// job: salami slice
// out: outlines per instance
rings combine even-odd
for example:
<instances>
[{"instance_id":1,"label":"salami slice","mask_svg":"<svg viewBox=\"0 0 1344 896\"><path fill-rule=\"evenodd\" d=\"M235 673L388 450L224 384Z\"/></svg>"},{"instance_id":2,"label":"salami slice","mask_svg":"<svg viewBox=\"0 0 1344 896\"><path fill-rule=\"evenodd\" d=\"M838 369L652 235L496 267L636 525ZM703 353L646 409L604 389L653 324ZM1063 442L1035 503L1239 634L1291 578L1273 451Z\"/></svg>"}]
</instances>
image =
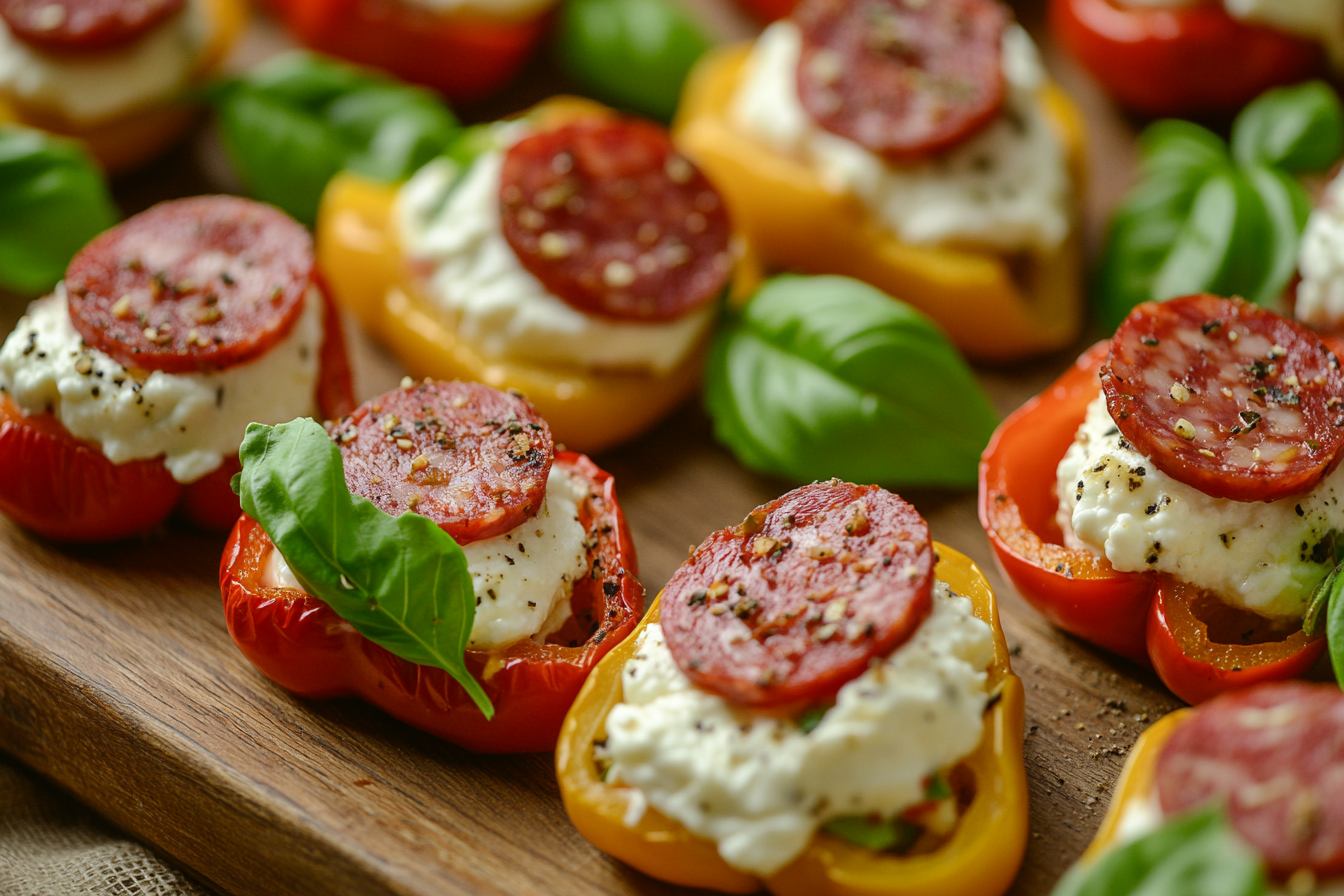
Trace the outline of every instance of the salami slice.
<instances>
[{"instance_id":1,"label":"salami slice","mask_svg":"<svg viewBox=\"0 0 1344 896\"><path fill-rule=\"evenodd\" d=\"M142 35L184 7L186 0L0 0L0 17L19 40L41 48L62 51L98 50L130 41Z\"/></svg>"},{"instance_id":2,"label":"salami slice","mask_svg":"<svg viewBox=\"0 0 1344 896\"><path fill-rule=\"evenodd\" d=\"M931 609L934 554L927 525L912 505L876 486L858 486L834 480L803 487L753 511L741 525L711 534L673 576L663 591L661 616L666 642L679 668L694 684L742 705L769 706L823 700L866 669L871 658L887 654L911 636Z\"/></svg>"},{"instance_id":3,"label":"salami slice","mask_svg":"<svg viewBox=\"0 0 1344 896\"><path fill-rule=\"evenodd\" d=\"M577 310L620 320L661 321L675 319L713 300L726 286L731 266L728 217L721 196L697 168L675 151L664 129L650 123L625 119L591 119L527 136L506 151L501 174L500 203L503 233L521 263L552 293Z\"/></svg>"},{"instance_id":4,"label":"salami slice","mask_svg":"<svg viewBox=\"0 0 1344 896\"><path fill-rule=\"evenodd\" d=\"M541 507L555 451L550 429L523 397L476 383L427 381L385 394L360 406L351 416L328 426L342 453L346 482L352 493L363 496L392 516L411 510L432 519L461 545L506 533L535 515Z\"/></svg>"},{"instance_id":5,"label":"salami slice","mask_svg":"<svg viewBox=\"0 0 1344 896\"><path fill-rule=\"evenodd\" d=\"M1156 783L1163 812L1175 815L1214 800L1224 800L1234 830L1262 854L1271 870L1282 876L1304 867L1324 876L1344 873L1344 693L1335 685L1283 682L1224 696L1199 707L1187 721L1181 722L1163 748L1157 762Z\"/></svg>"},{"instance_id":6,"label":"salami slice","mask_svg":"<svg viewBox=\"0 0 1344 896\"><path fill-rule=\"evenodd\" d=\"M65 280L73 326L87 343L127 366L178 373L227 368L259 357L287 334L300 314L314 271L313 241L301 225L271 206L236 197L203 196L158 204L94 239L72 259Z\"/></svg>"},{"instance_id":7,"label":"salami slice","mask_svg":"<svg viewBox=\"0 0 1344 896\"><path fill-rule=\"evenodd\" d=\"M1166 474L1213 497L1244 501L1270 501L1307 492L1337 466L1344 448L1344 376L1336 357L1307 328L1244 301L1200 295L1137 306L1111 339L1110 357L1100 375L1109 410L1124 437Z\"/></svg>"},{"instance_id":8,"label":"salami slice","mask_svg":"<svg viewBox=\"0 0 1344 896\"><path fill-rule=\"evenodd\" d=\"M1011 14L998 0L945 0L917 3L906 0L805 0L793 14L803 36L797 78L799 96L805 110L818 125L894 162L908 162L955 145L990 123L1000 113L1007 87L1002 69L1001 40Z\"/></svg>"}]
</instances>

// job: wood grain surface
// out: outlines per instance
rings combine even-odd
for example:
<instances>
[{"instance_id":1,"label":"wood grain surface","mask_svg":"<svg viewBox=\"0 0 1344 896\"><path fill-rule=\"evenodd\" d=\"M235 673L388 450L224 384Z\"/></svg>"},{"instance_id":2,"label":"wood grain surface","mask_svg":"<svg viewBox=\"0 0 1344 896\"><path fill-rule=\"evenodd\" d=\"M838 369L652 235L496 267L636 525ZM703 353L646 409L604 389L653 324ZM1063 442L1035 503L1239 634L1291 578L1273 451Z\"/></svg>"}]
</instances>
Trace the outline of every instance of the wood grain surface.
<instances>
[{"instance_id":1,"label":"wood grain surface","mask_svg":"<svg viewBox=\"0 0 1344 896\"><path fill-rule=\"evenodd\" d=\"M225 628L215 574L223 541L168 528L142 540L99 548L60 548L0 521L0 746L222 891L245 896L296 894L649 893L673 892L592 849L568 824L560 804L549 755L478 757L436 740L354 701L309 702L293 699L254 671L232 645ZM1146 725L1178 704L1148 673L1051 629L1026 606L994 569L971 493L907 493L928 518L935 536L979 561L998 592L1014 665L1027 687L1026 761L1031 791L1032 836L1014 894L1042 896L1082 850L1099 822L1128 749ZM690 405L637 442L598 458L615 475L651 596L684 558L688 546L790 487L746 472L714 442L704 412ZM1119 118L1085 78L1045 40L1050 68L1087 110L1092 146L1086 230L1094 248L1105 216L1133 177L1135 125ZM118 199L128 213L168 196L232 188L208 126L159 166L117 183ZM1073 350L1029 365L979 372L1000 412L1007 413L1046 384L1077 355ZM464 113L477 121L516 109L555 90L557 79L542 60L509 95ZM361 397L392 386L401 373L378 349L359 339L355 357ZM286 44L273 25L260 18L234 62L240 66L264 57ZM724 6L708 6L724 33L745 33L747 25ZM1040 3L1019 3L1019 15L1040 36ZM5 332L22 311L22 302L10 296L2 306Z\"/></svg>"}]
</instances>

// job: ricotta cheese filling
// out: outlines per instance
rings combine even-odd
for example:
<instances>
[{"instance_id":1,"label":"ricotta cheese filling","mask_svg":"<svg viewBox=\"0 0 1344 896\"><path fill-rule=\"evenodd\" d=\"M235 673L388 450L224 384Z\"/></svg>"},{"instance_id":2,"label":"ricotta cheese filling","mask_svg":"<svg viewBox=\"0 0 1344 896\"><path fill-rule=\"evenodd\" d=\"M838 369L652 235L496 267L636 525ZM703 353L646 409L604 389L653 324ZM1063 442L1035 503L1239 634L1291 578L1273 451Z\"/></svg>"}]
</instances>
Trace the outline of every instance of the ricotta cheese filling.
<instances>
[{"instance_id":1,"label":"ricotta cheese filling","mask_svg":"<svg viewBox=\"0 0 1344 896\"><path fill-rule=\"evenodd\" d=\"M1336 470L1310 493L1266 503L1215 498L1170 477L1123 439L1108 411L1103 394L1089 405L1085 420L1057 469L1058 514L1067 545L1103 554L1117 570L1128 572L1159 571L1214 593L1226 603L1272 618L1301 619L1313 588L1335 565L1329 538L1331 531L1344 531L1344 470Z\"/></svg>"},{"instance_id":2,"label":"ricotta cheese filling","mask_svg":"<svg viewBox=\"0 0 1344 896\"><path fill-rule=\"evenodd\" d=\"M624 700L609 713L605 749L612 763L607 781L631 786L639 795L627 824L636 824L644 801L699 836L713 840L726 863L745 872L767 877L802 853L819 826L837 817L876 814L888 819L924 799L924 783L931 774L956 764L975 749L983 735L987 673L995 649L991 627L973 616L971 602L936 582L931 613L911 639L839 690L835 706L806 734L793 721L741 708L691 684L675 665L658 624L648 624L623 672Z\"/></svg>"},{"instance_id":3,"label":"ricotta cheese filling","mask_svg":"<svg viewBox=\"0 0 1344 896\"><path fill-rule=\"evenodd\" d=\"M457 334L489 359L511 358L535 363L569 365L586 369L628 369L663 374L678 366L699 344L716 314L714 303L670 322L636 322L612 320L575 309L550 292L520 262L502 232L498 201L504 148L484 152L464 173L454 162L441 158L420 169L401 190L396 208L400 242L413 265L430 270L426 280L428 297L454 320ZM524 135L518 127L498 128L508 146Z\"/></svg>"},{"instance_id":4,"label":"ricotta cheese filling","mask_svg":"<svg viewBox=\"0 0 1344 896\"><path fill-rule=\"evenodd\" d=\"M1028 34L1015 24L1004 30L1002 64L1008 87L1004 110L997 120L959 145L919 163L899 166L816 124L802 106L796 86L802 37L799 28L787 19L771 25L757 38L729 112L734 126L744 134L814 169L827 191L856 198L901 241L917 245L959 244L1008 252L1031 250L1046 254L1058 248L1071 231L1072 190L1063 146L1043 108L1040 96L1047 79L1038 53Z\"/></svg>"},{"instance_id":5,"label":"ricotta cheese filling","mask_svg":"<svg viewBox=\"0 0 1344 896\"><path fill-rule=\"evenodd\" d=\"M463 545L477 603L468 647L479 650L501 649L530 637L540 642L563 626L572 614L570 601L574 583L588 572L585 529L579 519L579 505L588 495L587 486L564 470L553 466L547 484L545 499L536 516L507 533ZM263 587L282 587L305 591L279 550L272 550L264 562L261 581Z\"/></svg>"},{"instance_id":6,"label":"ricotta cheese filling","mask_svg":"<svg viewBox=\"0 0 1344 896\"><path fill-rule=\"evenodd\" d=\"M217 469L226 457L236 456L248 423L278 423L313 413L323 331L324 302L317 290L309 290L302 310L290 333L259 358L220 371L182 374L127 369L101 351L87 347L71 323L63 284L52 295L33 303L0 349L0 386L25 414L51 413L74 437L95 442L113 464L158 457L177 482L190 483Z\"/></svg>"},{"instance_id":7,"label":"ricotta cheese filling","mask_svg":"<svg viewBox=\"0 0 1344 896\"><path fill-rule=\"evenodd\" d=\"M8 94L22 104L57 114L75 125L90 126L175 97L187 85L198 66L214 26L204 0L187 0L186 8L127 45L90 52L62 54L36 48L16 38L4 21L0 19L0 95Z\"/></svg>"},{"instance_id":8,"label":"ricotta cheese filling","mask_svg":"<svg viewBox=\"0 0 1344 896\"><path fill-rule=\"evenodd\" d=\"M1299 249L1299 280L1294 311L1296 317L1312 327L1328 330L1344 327L1344 175L1336 177L1328 186L1319 204L1309 216Z\"/></svg>"},{"instance_id":9,"label":"ricotta cheese filling","mask_svg":"<svg viewBox=\"0 0 1344 896\"><path fill-rule=\"evenodd\" d=\"M1221 0L1230 17L1242 21L1261 25L1323 44L1336 67L1344 66L1344 0ZM1151 8L1178 8L1192 5L1202 0L1118 0L1124 6Z\"/></svg>"}]
</instances>

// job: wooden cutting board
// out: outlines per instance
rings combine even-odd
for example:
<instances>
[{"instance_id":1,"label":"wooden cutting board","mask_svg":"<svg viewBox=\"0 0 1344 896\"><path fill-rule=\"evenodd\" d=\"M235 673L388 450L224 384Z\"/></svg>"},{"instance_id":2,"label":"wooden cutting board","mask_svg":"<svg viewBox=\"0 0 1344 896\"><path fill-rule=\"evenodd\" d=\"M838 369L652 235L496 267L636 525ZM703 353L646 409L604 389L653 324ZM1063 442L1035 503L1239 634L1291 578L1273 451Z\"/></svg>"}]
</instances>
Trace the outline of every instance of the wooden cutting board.
<instances>
[{"instance_id":1,"label":"wooden cutting board","mask_svg":"<svg viewBox=\"0 0 1344 896\"><path fill-rule=\"evenodd\" d=\"M481 758L436 740L354 701L309 702L294 699L257 673L234 648L225 629L216 577L222 540L168 529L132 543L92 548L56 547L0 520L0 746L222 891L243 896L298 894L656 893L673 891L592 849L568 824L559 800L550 755ZM1027 687L1026 760L1031 792L1032 840L1014 894L1042 896L1085 846L1100 820L1126 753L1141 729L1177 704L1149 674L1053 630L1027 608L996 572L969 493L906 493L930 521L934 536L977 559L996 586L1016 669ZM668 578L692 544L790 487L746 472L715 444L704 414L693 405L633 444L598 459L615 475L651 595ZM1087 110L1094 148L1086 225L1094 246L1106 214L1132 177L1134 125L1119 118L1079 72L1047 44L1050 67ZM129 213L165 197L229 188L216 143L207 130L157 168L118 183L118 198ZM1034 364L980 373L1001 412L1007 413L1050 381L1077 353L1067 352ZM477 121L521 107L553 90L556 78L542 63L509 95L466 114ZM401 375L394 362L361 339L355 349L361 397L392 387ZM238 59L253 62L286 43L274 26L262 20L254 25ZM1020 16L1040 34L1041 4L1020 3ZM6 333L22 310L13 297L0 306ZM716 6L719 24L728 32L746 27Z\"/></svg>"}]
</instances>

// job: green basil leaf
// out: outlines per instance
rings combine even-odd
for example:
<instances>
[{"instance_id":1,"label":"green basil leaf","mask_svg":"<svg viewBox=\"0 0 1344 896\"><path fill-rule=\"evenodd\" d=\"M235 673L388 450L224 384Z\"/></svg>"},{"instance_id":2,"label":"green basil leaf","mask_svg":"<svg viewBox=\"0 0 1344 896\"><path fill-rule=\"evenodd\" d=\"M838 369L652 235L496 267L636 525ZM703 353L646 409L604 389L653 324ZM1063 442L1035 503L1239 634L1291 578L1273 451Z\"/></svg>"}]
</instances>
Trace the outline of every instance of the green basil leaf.
<instances>
[{"instance_id":1,"label":"green basil leaf","mask_svg":"<svg viewBox=\"0 0 1344 896\"><path fill-rule=\"evenodd\" d=\"M569 0L562 9L556 36L556 52L564 69L597 98L668 122L676 111L682 84L693 64L712 44L704 29L681 4L670 0Z\"/></svg>"},{"instance_id":2,"label":"green basil leaf","mask_svg":"<svg viewBox=\"0 0 1344 896\"><path fill-rule=\"evenodd\" d=\"M0 287L29 294L45 291L61 279L71 258L93 237L117 223L120 215L110 196L103 174L80 144L23 127L0 125Z\"/></svg>"},{"instance_id":3,"label":"green basil leaf","mask_svg":"<svg viewBox=\"0 0 1344 896\"><path fill-rule=\"evenodd\" d=\"M816 729L832 707L832 704L821 704L806 709L797 720L797 725L802 733L807 734Z\"/></svg>"},{"instance_id":4,"label":"green basil leaf","mask_svg":"<svg viewBox=\"0 0 1344 896\"><path fill-rule=\"evenodd\" d=\"M1292 174L1327 170L1344 152L1344 110L1334 90L1321 80L1270 90L1248 105L1234 122L1231 139L1233 155L1243 165L1264 164L1278 167Z\"/></svg>"},{"instance_id":5,"label":"green basil leaf","mask_svg":"<svg viewBox=\"0 0 1344 896\"><path fill-rule=\"evenodd\" d=\"M1234 834L1220 809L1215 807L1173 819L1149 834L1110 850L1094 862L1077 864L1061 879L1051 896L1263 896L1266 892L1265 874L1260 858Z\"/></svg>"},{"instance_id":6,"label":"green basil leaf","mask_svg":"<svg viewBox=\"0 0 1344 896\"><path fill-rule=\"evenodd\" d=\"M900 818L884 821L872 821L863 816L841 816L822 825L822 831L863 848L879 852L906 852L913 846L921 831L919 826Z\"/></svg>"},{"instance_id":7,"label":"green basil leaf","mask_svg":"<svg viewBox=\"0 0 1344 896\"><path fill-rule=\"evenodd\" d=\"M302 51L282 55L214 91L223 143L249 193L277 205L309 225L315 220L323 188L334 175L347 168L387 182L403 178L442 152L459 130L456 120L449 109L431 92L397 82L379 74Z\"/></svg>"},{"instance_id":8,"label":"green basil leaf","mask_svg":"<svg viewBox=\"0 0 1344 896\"><path fill-rule=\"evenodd\" d=\"M491 702L464 666L464 653L474 621L475 597L465 555L453 539L428 518L411 512L394 518L347 489L340 453L320 424L305 418L277 426L249 424L239 454L243 469L233 480L244 511L260 523L305 588L370 640L409 662L441 668L464 687L488 719L494 714Z\"/></svg>"},{"instance_id":9,"label":"green basil leaf","mask_svg":"<svg viewBox=\"0 0 1344 896\"><path fill-rule=\"evenodd\" d=\"M940 772L936 772L932 775L925 792L925 799L934 801L948 799L952 797L953 793L949 784Z\"/></svg>"},{"instance_id":10,"label":"green basil leaf","mask_svg":"<svg viewBox=\"0 0 1344 896\"><path fill-rule=\"evenodd\" d=\"M1338 568L1333 572L1323 596L1328 650L1336 678L1340 685L1344 688L1344 595L1344 575ZM1316 626L1314 618L1313 631Z\"/></svg>"},{"instance_id":11,"label":"green basil leaf","mask_svg":"<svg viewBox=\"0 0 1344 896\"><path fill-rule=\"evenodd\" d=\"M937 326L919 312L863 283L843 277L809 277L786 275L767 281L736 320L729 320L715 339L708 366L705 395L717 437L751 468L805 482L832 477L899 487L920 486L970 487L976 482L979 457L999 419L970 370Z\"/></svg>"},{"instance_id":12,"label":"green basil leaf","mask_svg":"<svg viewBox=\"0 0 1344 896\"><path fill-rule=\"evenodd\" d=\"M1146 178L1163 174L1183 176L1187 178L1206 175L1229 164L1230 160L1225 142L1212 131L1189 122L1178 120L1162 120L1148 127L1140 136L1141 170Z\"/></svg>"},{"instance_id":13,"label":"green basil leaf","mask_svg":"<svg viewBox=\"0 0 1344 896\"><path fill-rule=\"evenodd\" d=\"M1244 173L1251 188L1257 194L1266 214L1267 240L1262 252L1265 262L1262 281L1255 288L1245 287L1240 294L1248 300L1266 306L1279 298L1297 271L1299 244L1312 208L1311 198L1299 181L1283 170L1258 165L1245 168Z\"/></svg>"}]
</instances>

